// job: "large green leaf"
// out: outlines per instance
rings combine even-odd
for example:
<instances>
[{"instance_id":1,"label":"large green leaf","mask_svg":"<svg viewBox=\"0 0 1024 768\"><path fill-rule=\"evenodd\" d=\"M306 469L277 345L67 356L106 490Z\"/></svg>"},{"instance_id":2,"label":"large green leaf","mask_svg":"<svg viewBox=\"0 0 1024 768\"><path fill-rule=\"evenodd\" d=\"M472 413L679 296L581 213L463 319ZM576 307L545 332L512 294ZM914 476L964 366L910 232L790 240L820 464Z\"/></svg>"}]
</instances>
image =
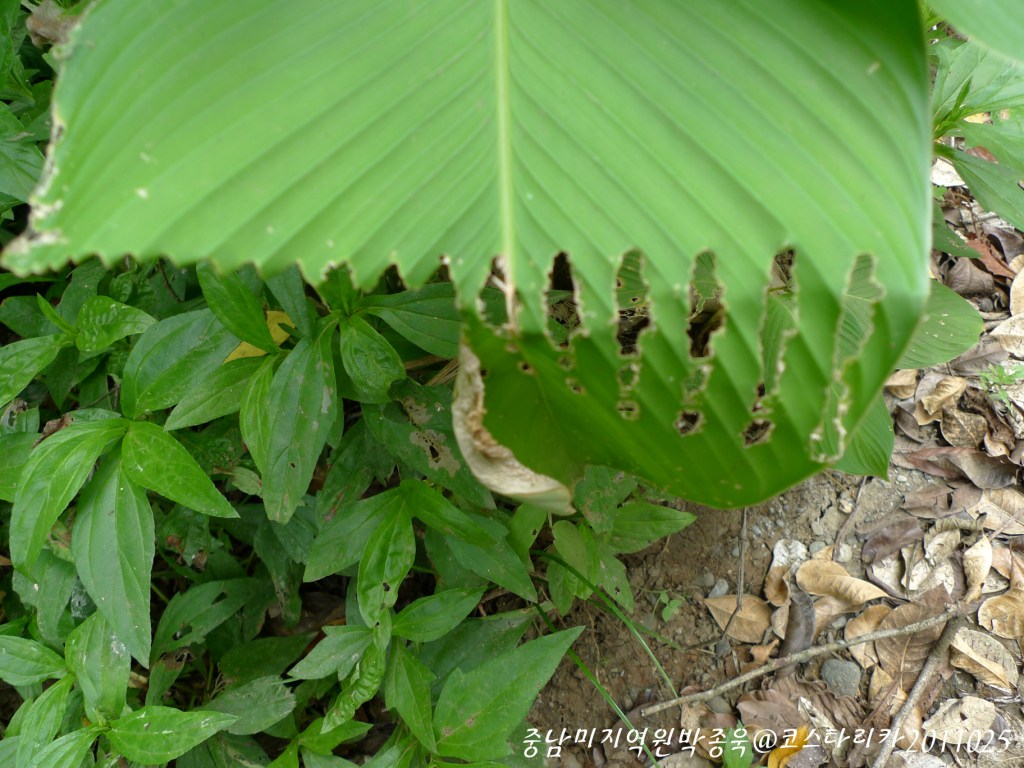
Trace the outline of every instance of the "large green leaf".
<instances>
[{"instance_id":1,"label":"large green leaf","mask_svg":"<svg viewBox=\"0 0 1024 768\"><path fill-rule=\"evenodd\" d=\"M1017 0L929 0L928 4L956 26L959 31L967 34L1004 55L1024 64L1024 6Z\"/></svg>"},{"instance_id":2,"label":"large green leaf","mask_svg":"<svg viewBox=\"0 0 1024 768\"><path fill-rule=\"evenodd\" d=\"M150 8L128 0L106 0L95 5L73 35L54 100L62 124L32 210L31 233L4 254L7 267L34 272L94 253L110 261L125 253L191 262L211 254L223 270L250 260L273 271L297 262L314 282L327 267L347 261L357 284L369 288L392 262L414 288L436 271L443 253L460 294L471 344L487 371L486 427L527 466L568 483L589 463L624 468L682 495L717 506L740 506L780 490L838 458L917 324L927 293L929 122L925 57L917 2L908 0L683 3L672 0L505 0L253 1L244 8L191 0ZM641 250L650 324L636 343L637 358L623 358L616 339L616 272L626 253ZM548 340L544 293L555 255L568 254L583 327L562 350ZM776 254L792 249L795 333L765 362L767 295ZM880 288L851 362L838 344L848 276L864 254ZM706 356L690 340L688 286L700 253L705 291L693 302L725 319ZM478 321L476 297L489 274L497 256L510 324L499 331Z\"/></svg>"}]
</instances>

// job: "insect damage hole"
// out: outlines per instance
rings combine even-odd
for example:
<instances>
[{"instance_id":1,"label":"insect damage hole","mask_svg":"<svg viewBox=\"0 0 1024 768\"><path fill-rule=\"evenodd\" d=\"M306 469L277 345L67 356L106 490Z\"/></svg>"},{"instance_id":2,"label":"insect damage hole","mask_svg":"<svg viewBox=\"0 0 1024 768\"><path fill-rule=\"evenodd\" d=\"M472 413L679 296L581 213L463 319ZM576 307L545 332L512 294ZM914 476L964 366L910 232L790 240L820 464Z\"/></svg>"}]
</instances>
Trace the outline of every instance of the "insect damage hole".
<instances>
[{"instance_id":1,"label":"insect damage hole","mask_svg":"<svg viewBox=\"0 0 1024 768\"><path fill-rule=\"evenodd\" d=\"M711 343L714 335L722 331L725 325L725 308L722 298L724 290L717 276L716 256L710 252L702 252L695 260L690 283L690 314L687 332L690 339L691 355L695 358L706 358L712 355Z\"/></svg>"},{"instance_id":2,"label":"insect damage hole","mask_svg":"<svg viewBox=\"0 0 1024 768\"><path fill-rule=\"evenodd\" d=\"M640 409L639 404L634 401L628 400L620 400L616 407L617 411L622 418L628 421L637 421L640 416Z\"/></svg>"},{"instance_id":3,"label":"insect damage hole","mask_svg":"<svg viewBox=\"0 0 1024 768\"><path fill-rule=\"evenodd\" d=\"M548 275L549 283L545 292L548 320L548 332L553 342L560 348L568 348L570 339L582 322L578 310L576 286L567 252L560 252L554 259L551 270Z\"/></svg>"},{"instance_id":4,"label":"insect damage hole","mask_svg":"<svg viewBox=\"0 0 1024 768\"><path fill-rule=\"evenodd\" d=\"M685 410L680 412L674 425L680 436L685 436L696 433L703 427L704 421L703 413L698 411L689 411Z\"/></svg>"},{"instance_id":5,"label":"insect damage hole","mask_svg":"<svg viewBox=\"0 0 1024 768\"><path fill-rule=\"evenodd\" d=\"M744 445L749 447L755 445L767 442L774 428L774 424L770 419L754 418L747 426L744 430L743 435Z\"/></svg>"},{"instance_id":6,"label":"insect damage hole","mask_svg":"<svg viewBox=\"0 0 1024 768\"><path fill-rule=\"evenodd\" d=\"M648 298L649 286L643 275L644 264L643 255L638 251L634 250L626 253L616 274L617 331L616 335L620 357L636 357L639 353L639 340L641 335L651 324L651 316Z\"/></svg>"}]
</instances>

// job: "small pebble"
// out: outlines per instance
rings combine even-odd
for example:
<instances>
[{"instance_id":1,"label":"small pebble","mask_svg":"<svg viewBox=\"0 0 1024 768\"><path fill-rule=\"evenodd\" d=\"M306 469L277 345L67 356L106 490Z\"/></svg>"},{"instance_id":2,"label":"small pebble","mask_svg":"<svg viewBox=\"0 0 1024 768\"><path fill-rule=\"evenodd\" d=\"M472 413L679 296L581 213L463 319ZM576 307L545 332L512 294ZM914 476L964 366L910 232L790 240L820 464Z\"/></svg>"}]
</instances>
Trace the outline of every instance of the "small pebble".
<instances>
[{"instance_id":1,"label":"small pebble","mask_svg":"<svg viewBox=\"0 0 1024 768\"><path fill-rule=\"evenodd\" d=\"M859 692L862 673L861 667L856 662L838 659L827 659L822 665L820 673L821 677L832 691L838 695L857 696Z\"/></svg>"},{"instance_id":2,"label":"small pebble","mask_svg":"<svg viewBox=\"0 0 1024 768\"><path fill-rule=\"evenodd\" d=\"M816 540L809 545L809 553L813 555L821 551L827 547L826 543L820 540Z\"/></svg>"},{"instance_id":3,"label":"small pebble","mask_svg":"<svg viewBox=\"0 0 1024 768\"><path fill-rule=\"evenodd\" d=\"M705 589L709 589L714 585L716 580L713 574L710 571L706 570L696 579L696 585Z\"/></svg>"},{"instance_id":4,"label":"small pebble","mask_svg":"<svg viewBox=\"0 0 1024 768\"><path fill-rule=\"evenodd\" d=\"M906 483L908 479L907 476L901 473L902 474L897 474L896 479L897 482L902 483Z\"/></svg>"},{"instance_id":5,"label":"small pebble","mask_svg":"<svg viewBox=\"0 0 1024 768\"><path fill-rule=\"evenodd\" d=\"M763 532L760 526L755 524L750 527L750 532L754 535L752 536L758 537L762 536Z\"/></svg>"},{"instance_id":6,"label":"small pebble","mask_svg":"<svg viewBox=\"0 0 1024 768\"><path fill-rule=\"evenodd\" d=\"M853 503L848 499L840 499L839 504L839 509L843 514L848 515L853 512Z\"/></svg>"},{"instance_id":7,"label":"small pebble","mask_svg":"<svg viewBox=\"0 0 1024 768\"><path fill-rule=\"evenodd\" d=\"M852 558L853 551L851 545L842 542L838 547L834 554L834 560L841 563L849 562Z\"/></svg>"},{"instance_id":8,"label":"small pebble","mask_svg":"<svg viewBox=\"0 0 1024 768\"><path fill-rule=\"evenodd\" d=\"M731 551L731 557L735 558L739 558L740 550L738 546L735 546Z\"/></svg>"},{"instance_id":9,"label":"small pebble","mask_svg":"<svg viewBox=\"0 0 1024 768\"><path fill-rule=\"evenodd\" d=\"M720 578L715 583L709 592L707 597L712 598L719 597L727 594L729 589L729 584L724 578Z\"/></svg>"}]
</instances>

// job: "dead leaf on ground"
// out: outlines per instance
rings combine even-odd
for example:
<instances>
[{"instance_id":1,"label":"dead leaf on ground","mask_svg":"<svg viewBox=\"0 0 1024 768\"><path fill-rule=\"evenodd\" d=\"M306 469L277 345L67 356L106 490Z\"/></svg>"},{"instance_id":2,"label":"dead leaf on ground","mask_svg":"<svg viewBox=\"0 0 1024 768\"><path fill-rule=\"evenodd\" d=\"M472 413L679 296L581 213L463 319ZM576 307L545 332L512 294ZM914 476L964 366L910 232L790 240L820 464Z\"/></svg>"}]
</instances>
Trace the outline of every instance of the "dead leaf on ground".
<instances>
[{"instance_id":1,"label":"dead leaf on ground","mask_svg":"<svg viewBox=\"0 0 1024 768\"><path fill-rule=\"evenodd\" d=\"M1016 690L1019 674L1013 657L999 641L985 633L965 627L957 631L950 644L951 664L967 672L984 684L1009 691Z\"/></svg>"},{"instance_id":2,"label":"dead leaf on ground","mask_svg":"<svg viewBox=\"0 0 1024 768\"><path fill-rule=\"evenodd\" d=\"M872 563L885 558L922 539L924 534L918 522L912 518L904 516L889 521L862 534L866 539L862 547L861 553L862 561L866 563Z\"/></svg>"},{"instance_id":3,"label":"dead leaf on ground","mask_svg":"<svg viewBox=\"0 0 1024 768\"><path fill-rule=\"evenodd\" d=\"M906 592L902 582L905 570L902 554L898 553L872 563L868 568L868 577L876 584L888 591L890 595L901 598L906 598Z\"/></svg>"},{"instance_id":4,"label":"dead leaf on ground","mask_svg":"<svg viewBox=\"0 0 1024 768\"><path fill-rule=\"evenodd\" d=\"M989 538L982 534L976 542L963 553L963 566L966 582L966 590L965 599L969 601L977 600L981 596L984 584L992 567L993 559L993 549Z\"/></svg>"},{"instance_id":5,"label":"dead leaf on ground","mask_svg":"<svg viewBox=\"0 0 1024 768\"><path fill-rule=\"evenodd\" d=\"M1010 550L1009 547L1000 544L992 547L992 568L1004 578L1019 581L1024 577L1024 562L1018 554Z\"/></svg>"},{"instance_id":6,"label":"dead leaf on ground","mask_svg":"<svg viewBox=\"0 0 1024 768\"><path fill-rule=\"evenodd\" d=\"M934 380L930 378L934 375L930 371L918 386L915 415L921 425L939 420L943 411L948 408L954 407L967 386L967 382L964 378L949 376L944 376ZM930 392L922 395L926 380L930 385Z\"/></svg>"},{"instance_id":7,"label":"dead leaf on ground","mask_svg":"<svg viewBox=\"0 0 1024 768\"><path fill-rule=\"evenodd\" d=\"M885 382L885 388L897 398L904 399L912 397L916 391L917 383L918 369L906 369L894 372Z\"/></svg>"},{"instance_id":8,"label":"dead leaf on ground","mask_svg":"<svg viewBox=\"0 0 1024 768\"><path fill-rule=\"evenodd\" d=\"M1024 636L1024 587L1019 586L1010 589L1002 595L987 599L980 607L978 613L978 622L981 627L1001 637L1008 639L1016 639Z\"/></svg>"},{"instance_id":9,"label":"dead leaf on ground","mask_svg":"<svg viewBox=\"0 0 1024 768\"><path fill-rule=\"evenodd\" d=\"M943 446L918 449L909 453L898 455L894 454L894 461L899 465L915 468L933 476L951 479L965 477L978 487L987 489L1004 488L1014 484L1019 467L1004 457L993 457L979 451L968 448Z\"/></svg>"},{"instance_id":10,"label":"dead leaf on ground","mask_svg":"<svg viewBox=\"0 0 1024 768\"><path fill-rule=\"evenodd\" d=\"M787 730L794 730L808 723L796 707L795 703L784 694L776 690L768 689L745 693L740 696L736 708L740 714L740 718L746 727L752 740L759 731L766 730L771 731L780 736Z\"/></svg>"},{"instance_id":11,"label":"dead leaf on ground","mask_svg":"<svg viewBox=\"0 0 1024 768\"><path fill-rule=\"evenodd\" d=\"M972 735L975 740L990 729L996 717L995 703L977 697L967 696L961 699L949 699L941 704L935 714L924 723L925 729L943 742L955 745L965 744Z\"/></svg>"},{"instance_id":12,"label":"dead leaf on ground","mask_svg":"<svg viewBox=\"0 0 1024 768\"><path fill-rule=\"evenodd\" d=\"M950 288L961 296L984 295L991 295L994 290L995 285L992 275L974 265L971 259L957 259L948 274L947 280Z\"/></svg>"},{"instance_id":13,"label":"dead leaf on ground","mask_svg":"<svg viewBox=\"0 0 1024 768\"><path fill-rule=\"evenodd\" d=\"M950 512L952 496L954 490L948 483L936 483L916 491L904 494L904 502L902 506L905 511L919 518L932 519L942 517Z\"/></svg>"},{"instance_id":14,"label":"dead leaf on ground","mask_svg":"<svg viewBox=\"0 0 1024 768\"><path fill-rule=\"evenodd\" d=\"M789 600L790 592L788 581L788 577L790 570L790 566L780 567L776 566L771 568L765 577L764 592L766 598L773 606L778 607L784 604Z\"/></svg>"},{"instance_id":15,"label":"dead leaf on ground","mask_svg":"<svg viewBox=\"0 0 1024 768\"><path fill-rule=\"evenodd\" d=\"M887 605L874 605L869 607L862 613L848 622L845 628L844 636L847 643L863 635L871 633L877 630L881 622L893 610ZM878 663L878 658L873 642L869 642L849 647L851 655L865 669L869 669Z\"/></svg>"},{"instance_id":16,"label":"dead leaf on ground","mask_svg":"<svg viewBox=\"0 0 1024 768\"><path fill-rule=\"evenodd\" d=\"M906 692L910 690L941 632L944 625L940 624L911 634L884 638L874 642L880 665ZM899 629L934 616L936 611L917 603L909 603L896 608L881 620L878 630Z\"/></svg>"},{"instance_id":17,"label":"dead leaf on ground","mask_svg":"<svg viewBox=\"0 0 1024 768\"><path fill-rule=\"evenodd\" d=\"M807 593L820 596L830 596L850 605L859 605L871 600L888 596L885 591L867 581L850 576L843 566L831 560L810 560L801 565L797 572L797 584Z\"/></svg>"},{"instance_id":18,"label":"dead leaf on ground","mask_svg":"<svg viewBox=\"0 0 1024 768\"><path fill-rule=\"evenodd\" d=\"M848 603L829 594L818 598L814 603L815 619L815 636L819 635L824 629L828 627L838 618L844 614L857 611L863 603Z\"/></svg>"},{"instance_id":19,"label":"dead leaf on ground","mask_svg":"<svg viewBox=\"0 0 1024 768\"><path fill-rule=\"evenodd\" d=\"M778 638L772 638L770 643L762 645L754 645L749 648L749 658L741 664L741 673L762 667L767 663L772 653L779 643Z\"/></svg>"},{"instance_id":20,"label":"dead leaf on ground","mask_svg":"<svg viewBox=\"0 0 1024 768\"><path fill-rule=\"evenodd\" d=\"M976 448L982 444L987 433L989 424L985 417L981 415L962 410L953 405L942 410L940 422L940 430L944 439L953 446Z\"/></svg>"},{"instance_id":21,"label":"dead leaf on ground","mask_svg":"<svg viewBox=\"0 0 1024 768\"><path fill-rule=\"evenodd\" d=\"M997 340L984 337L979 343L947 364L947 368L958 375L975 375L1008 359L1008 353Z\"/></svg>"},{"instance_id":22,"label":"dead leaf on ground","mask_svg":"<svg viewBox=\"0 0 1024 768\"><path fill-rule=\"evenodd\" d=\"M989 336L994 339L1011 355L1018 358L1024 358L1024 316L1018 315L1005 320L990 331Z\"/></svg>"},{"instance_id":23,"label":"dead leaf on ground","mask_svg":"<svg viewBox=\"0 0 1024 768\"><path fill-rule=\"evenodd\" d=\"M743 596L742 606L729 625L730 618L737 609L737 595L727 595L705 600L706 605L720 628L724 629L728 625L728 636L740 642L756 644L760 643L766 630L771 626L771 609L765 601L760 598L748 594Z\"/></svg>"},{"instance_id":24,"label":"dead leaf on ground","mask_svg":"<svg viewBox=\"0 0 1024 768\"><path fill-rule=\"evenodd\" d=\"M1009 535L1024 535L1024 494L1012 488L988 489L983 492L977 502L966 511L975 519L985 515L985 528Z\"/></svg>"},{"instance_id":25,"label":"dead leaf on ground","mask_svg":"<svg viewBox=\"0 0 1024 768\"><path fill-rule=\"evenodd\" d=\"M890 760L890 768L947 768L946 764L938 756L923 753L905 750L894 752Z\"/></svg>"},{"instance_id":26,"label":"dead leaf on ground","mask_svg":"<svg viewBox=\"0 0 1024 768\"><path fill-rule=\"evenodd\" d=\"M791 598L787 606L787 614L782 643L780 647L779 657L784 658L801 652L810 647L816 635L816 610L811 598L801 590L797 589L792 591ZM778 673L782 676L792 675L794 667L786 667ZM773 614L773 628L775 628L775 614Z\"/></svg>"}]
</instances>

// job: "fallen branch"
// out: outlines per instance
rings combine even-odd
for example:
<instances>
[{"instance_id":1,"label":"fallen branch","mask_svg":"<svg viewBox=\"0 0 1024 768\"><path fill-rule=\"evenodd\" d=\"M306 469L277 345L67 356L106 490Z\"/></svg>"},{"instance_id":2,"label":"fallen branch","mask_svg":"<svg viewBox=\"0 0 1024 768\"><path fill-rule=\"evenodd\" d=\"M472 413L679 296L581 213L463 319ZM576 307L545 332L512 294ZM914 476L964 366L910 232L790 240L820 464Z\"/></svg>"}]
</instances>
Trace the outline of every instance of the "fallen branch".
<instances>
[{"instance_id":1,"label":"fallen branch","mask_svg":"<svg viewBox=\"0 0 1024 768\"><path fill-rule=\"evenodd\" d=\"M641 716L646 717L673 707L703 702L735 688L739 687L752 680L788 666L807 661L815 657L877 640L913 634L943 623L962 615L959 608L900 628L882 630L858 636L850 640L845 640L814 647L769 663L759 668L748 672L704 692L682 696L646 707L641 710Z\"/></svg>"},{"instance_id":2,"label":"fallen branch","mask_svg":"<svg viewBox=\"0 0 1024 768\"><path fill-rule=\"evenodd\" d=\"M946 650L958 629L963 625L962 620L955 620L948 623L934 646L911 691L890 724L887 735L872 764L872 768L885 768L901 734L903 723L916 706L926 689L930 687L931 680L944 658Z\"/></svg>"}]
</instances>

